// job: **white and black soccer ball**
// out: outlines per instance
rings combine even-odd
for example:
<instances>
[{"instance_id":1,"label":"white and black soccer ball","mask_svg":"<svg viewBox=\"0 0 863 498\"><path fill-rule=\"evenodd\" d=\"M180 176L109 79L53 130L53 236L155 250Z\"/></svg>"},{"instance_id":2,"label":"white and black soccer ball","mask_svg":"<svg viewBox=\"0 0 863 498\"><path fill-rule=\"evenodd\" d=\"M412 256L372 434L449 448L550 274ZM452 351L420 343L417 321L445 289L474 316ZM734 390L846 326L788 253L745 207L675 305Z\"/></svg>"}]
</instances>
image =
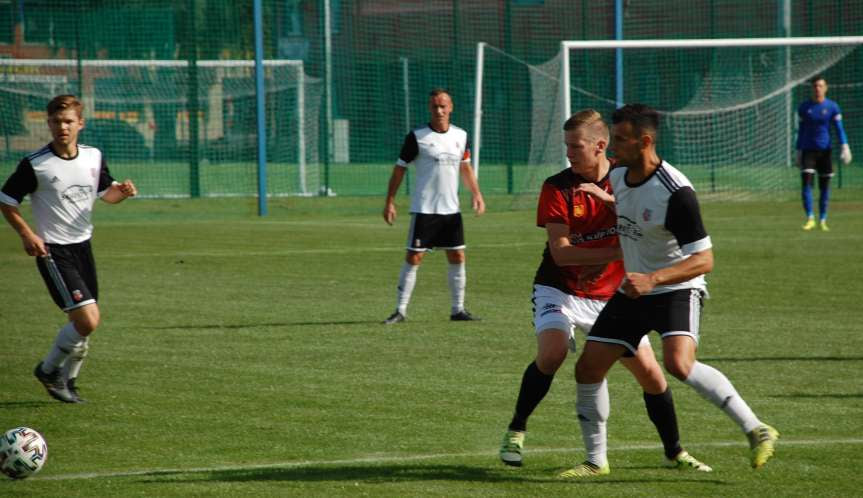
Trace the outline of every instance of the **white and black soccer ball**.
<instances>
[{"instance_id":1,"label":"white and black soccer ball","mask_svg":"<svg viewBox=\"0 0 863 498\"><path fill-rule=\"evenodd\" d=\"M17 427L4 433L0 439L0 472L13 479L23 479L38 472L46 463L48 451L47 444L40 433L28 427Z\"/></svg>"}]
</instances>

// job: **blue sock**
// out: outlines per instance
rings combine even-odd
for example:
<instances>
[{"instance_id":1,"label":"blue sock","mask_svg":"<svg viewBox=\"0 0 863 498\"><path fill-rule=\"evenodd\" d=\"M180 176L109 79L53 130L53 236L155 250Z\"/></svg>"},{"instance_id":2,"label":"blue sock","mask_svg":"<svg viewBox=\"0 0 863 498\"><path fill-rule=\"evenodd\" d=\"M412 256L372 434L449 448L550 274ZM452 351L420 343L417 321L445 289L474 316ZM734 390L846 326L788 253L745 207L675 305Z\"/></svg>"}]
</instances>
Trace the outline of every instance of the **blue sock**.
<instances>
[{"instance_id":1,"label":"blue sock","mask_svg":"<svg viewBox=\"0 0 863 498\"><path fill-rule=\"evenodd\" d=\"M822 222L826 220L829 200L830 194L830 189L829 185L825 185L820 189L819 208L819 218Z\"/></svg>"},{"instance_id":2,"label":"blue sock","mask_svg":"<svg viewBox=\"0 0 863 498\"><path fill-rule=\"evenodd\" d=\"M812 218L813 216L813 202L812 189L811 185L805 184L802 189L802 195L803 207L807 217Z\"/></svg>"}]
</instances>

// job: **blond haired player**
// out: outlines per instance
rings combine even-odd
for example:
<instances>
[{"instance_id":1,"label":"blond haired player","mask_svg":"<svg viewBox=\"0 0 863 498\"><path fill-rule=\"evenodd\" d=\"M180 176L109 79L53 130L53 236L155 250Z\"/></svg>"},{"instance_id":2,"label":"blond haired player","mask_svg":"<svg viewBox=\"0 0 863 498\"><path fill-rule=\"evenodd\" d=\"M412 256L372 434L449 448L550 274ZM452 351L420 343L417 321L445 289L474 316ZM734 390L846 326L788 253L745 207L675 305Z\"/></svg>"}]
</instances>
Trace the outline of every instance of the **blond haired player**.
<instances>
[{"instance_id":1,"label":"blond haired player","mask_svg":"<svg viewBox=\"0 0 863 498\"><path fill-rule=\"evenodd\" d=\"M88 348L88 338L99 324L98 287L90 240L92 235L91 212L97 197L108 203L118 203L138 193L132 181L116 182L111 176L101 152L96 148L78 143L78 135L84 127L83 106L74 95L59 95L47 104L47 123L52 136L51 142L22 160L0 190L0 210L8 222L21 238L24 250L35 258L38 269L55 303L67 314L68 322L60 329L50 350L34 370L34 374L52 397L63 402L74 403L83 401L78 394L76 380ZM35 229L31 228L19 211L20 204L27 195L31 198Z\"/></svg>"},{"instance_id":2,"label":"blond haired player","mask_svg":"<svg viewBox=\"0 0 863 498\"><path fill-rule=\"evenodd\" d=\"M611 165L605 154L610 136L599 112L587 109L574 114L564 124L564 138L570 167L547 179L543 185L537 208L537 225L545 229L548 237L542 260L534 280L534 322L537 339L537 357L524 372L514 414L502 441L499 458L507 465L521 466L523 445L528 418L548 392L554 376L570 350L575 351L575 329L589 333L597 316L623 279L623 265L615 227L616 219L613 207L599 199L604 196L611 200L609 177ZM662 440L667 461L671 466L709 472L711 468L688 454L681 446L672 395L648 341L644 339L634 355L620 360L641 385L648 414ZM592 435L591 447L596 459L605 459L606 436L603 430ZM595 394L598 403L608 412L609 403L607 385L603 382ZM603 473L586 466L571 470L569 477Z\"/></svg>"}]
</instances>

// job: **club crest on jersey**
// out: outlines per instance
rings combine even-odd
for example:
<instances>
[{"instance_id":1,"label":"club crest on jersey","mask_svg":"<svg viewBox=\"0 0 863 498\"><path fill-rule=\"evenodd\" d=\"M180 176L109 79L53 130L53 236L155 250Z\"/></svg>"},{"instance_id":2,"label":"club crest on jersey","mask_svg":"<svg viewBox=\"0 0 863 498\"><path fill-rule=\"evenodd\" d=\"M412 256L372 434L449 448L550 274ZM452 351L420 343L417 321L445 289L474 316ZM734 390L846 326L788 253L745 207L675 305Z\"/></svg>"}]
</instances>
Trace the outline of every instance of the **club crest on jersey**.
<instances>
[{"instance_id":1,"label":"club crest on jersey","mask_svg":"<svg viewBox=\"0 0 863 498\"><path fill-rule=\"evenodd\" d=\"M573 206L573 216L576 218L580 218L584 216L586 212L586 207L582 204L577 204Z\"/></svg>"},{"instance_id":2,"label":"club crest on jersey","mask_svg":"<svg viewBox=\"0 0 863 498\"><path fill-rule=\"evenodd\" d=\"M652 216L652 211L649 209L645 209L642 215L643 220L646 222L650 221L650 220Z\"/></svg>"},{"instance_id":3,"label":"club crest on jersey","mask_svg":"<svg viewBox=\"0 0 863 498\"><path fill-rule=\"evenodd\" d=\"M72 291L72 297L74 301L78 302L82 300L83 298L83 293L79 290L77 289Z\"/></svg>"}]
</instances>

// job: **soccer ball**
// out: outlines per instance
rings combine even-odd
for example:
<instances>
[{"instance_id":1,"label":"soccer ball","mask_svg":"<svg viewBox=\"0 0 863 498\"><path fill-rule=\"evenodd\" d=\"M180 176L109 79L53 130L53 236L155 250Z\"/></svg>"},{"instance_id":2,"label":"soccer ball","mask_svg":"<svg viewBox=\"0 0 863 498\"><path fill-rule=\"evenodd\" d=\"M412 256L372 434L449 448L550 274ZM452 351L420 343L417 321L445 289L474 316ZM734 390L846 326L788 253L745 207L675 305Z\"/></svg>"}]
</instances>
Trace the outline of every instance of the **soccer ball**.
<instances>
[{"instance_id":1,"label":"soccer ball","mask_svg":"<svg viewBox=\"0 0 863 498\"><path fill-rule=\"evenodd\" d=\"M14 479L22 479L38 472L43 466L47 458L48 449L44 438L36 431L27 427L18 427L5 432L0 439L0 472Z\"/></svg>"}]
</instances>

